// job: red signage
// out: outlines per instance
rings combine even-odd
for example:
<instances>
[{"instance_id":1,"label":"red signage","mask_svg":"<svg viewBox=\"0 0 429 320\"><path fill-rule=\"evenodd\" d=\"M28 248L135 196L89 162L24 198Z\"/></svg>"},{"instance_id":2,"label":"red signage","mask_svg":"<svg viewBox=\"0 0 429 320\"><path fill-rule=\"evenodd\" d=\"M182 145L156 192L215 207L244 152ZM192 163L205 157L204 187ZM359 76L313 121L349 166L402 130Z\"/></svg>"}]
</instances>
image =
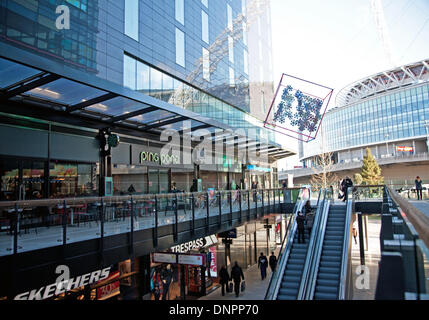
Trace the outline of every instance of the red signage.
<instances>
[{"instance_id":1,"label":"red signage","mask_svg":"<svg viewBox=\"0 0 429 320\"><path fill-rule=\"evenodd\" d=\"M396 151L409 152L413 152L413 147L400 146L396 146L395 149Z\"/></svg>"},{"instance_id":2,"label":"red signage","mask_svg":"<svg viewBox=\"0 0 429 320\"><path fill-rule=\"evenodd\" d=\"M118 293L119 293L120 287L120 281L116 281L101 287L97 288L97 300L103 300L108 298ZM107 279L103 280L103 282L119 278L120 274L119 270L118 272L112 273Z\"/></svg>"}]
</instances>

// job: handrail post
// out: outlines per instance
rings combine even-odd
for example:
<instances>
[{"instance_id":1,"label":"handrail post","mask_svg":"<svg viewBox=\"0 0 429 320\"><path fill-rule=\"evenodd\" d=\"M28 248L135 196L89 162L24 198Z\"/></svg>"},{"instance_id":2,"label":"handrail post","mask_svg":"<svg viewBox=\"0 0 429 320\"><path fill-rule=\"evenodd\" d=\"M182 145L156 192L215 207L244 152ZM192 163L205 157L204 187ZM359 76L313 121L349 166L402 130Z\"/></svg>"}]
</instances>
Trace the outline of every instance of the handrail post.
<instances>
[{"instance_id":1,"label":"handrail post","mask_svg":"<svg viewBox=\"0 0 429 320\"><path fill-rule=\"evenodd\" d=\"M265 207L264 195L264 191L262 188L261 192L262 206L262 216L266 215L265 214L265 210L266 212Z\"/></svg>"},{"instance_id":2,"label":"handrail post","mask_svg":"<svg viewBox=\"0 0 429 320\"><path fill-rule=\"evenodd\" d=\"M222 216L221 201L221 194L222 193L218 192L218 197L219 213L219 222L218 220L219 226L221 226L222 222Z\"/></svg>"},{"instance_id":3,"label":"handrail post","mask_svg":"<svg viewBox=\"0 0 429 320\"><path fill-rule=\"evenodd\" d=\"M195 233L195 208L194 195L192 192L191 197L191 201L192 217L192 222L191 226L192 224L191 234L194 235Z\"/></svg>"},{"instance_id":4,"label":"handrail post","mask_svg":"<svg viewBox=\"0 0 429 320\"><path fill-rule=\"evenodd\" d=\"M209 192L207 192L206 195L206 206L207 210L206 215L206 227L208 233L209 230L210 215L209 204Z\"/></svg>"},{"instance_id":5,"label":"handrail post","mask_svg":"<svg viewBox=\"0 0 429 320\"><path fill-rule=\"evenodd\" d=\"M232 191L230 191L232 190L228 191L229 197L229 202L230 212L230 216L229 223L232 224L232 212L233 214L232 207Z\"/></svg>"},{"instance_id":6,"label":"handrail post","mask_svg":"<svg viewBox=\"0 0 429 320\"><path fill-rule=\"evenodd\" d=\"M129 249L131 254L133 254L133 248L134 242L133 244L134 228L134 207L133 198L131 195L130 202L131 200L130 207L130 224L131 222L130 231L130 244Z\"/></svg>"},{"instance_id":7,"label":"handrail post","mask_svg":"<svg viewBox=\"0 0 429 320\"><path fill-rule=\"evenodd\" d=\"M62 218L63 230L63 245L66 245L67 233L66 234L67 228L67 211L66 200L64 200L63 203L63 214Z\"/></svg>"},{"instance_id":8,"label":"handrail post","mask_svg":"<svg viewBox=\"0 0 429 320\"><path fill-rule=\"evenodd\" d=\"M14 239L13 244L13 253L16 254L17 254L18 248L18 227L20 218L19 215L19 211L17 202L15 202L15 214L10 216L14 221L15 219L13 226L13 235ZM11 231L12 233L12 230Z\"/></svg>"},{"instance_id":9,"label":"handrail post","mask_svg":"<svg viewBox=\"0 0 429 320\"><path fill-rule=\"evenodd\" d=\"M248 196L248 200L247 198L248 202L248 208L247 221L251 220L250 219L250 190L247 190Z\"/></svg>"},{"instance_id":10,"label":"handrail post","mask_svg":"<svg viewBox=\"0 0 429 320\"><path fill-rule=\"evenodd\" d=\"M242 192L240 189L238 192L239 202L240 219L239 217L240 224L242 221L242 202L241 204L242 198Z\"/></svg>"},{"instance_id":11,"label":"handrail post","mask_svg":"<svg viewBox=\"0 0 429 320\"><path fill-rule=\"evenodd\" d=\"M154 228L153 239L154 247L155 249L158 245L158 200L156 194L155 197L155 215Z\"/></svg>"},{"instance_id":12,"label":"handrail post","mask_svg":"<svg viewBox=\"0 0 429 320\"><path fill-rule=\"evenodd\" d=\"M175 242L178 240L178 197L176 192L175 195L175 207L174 205L175 211L175 218L174 231L173 238Z\"/></svg>"}]
</instances>

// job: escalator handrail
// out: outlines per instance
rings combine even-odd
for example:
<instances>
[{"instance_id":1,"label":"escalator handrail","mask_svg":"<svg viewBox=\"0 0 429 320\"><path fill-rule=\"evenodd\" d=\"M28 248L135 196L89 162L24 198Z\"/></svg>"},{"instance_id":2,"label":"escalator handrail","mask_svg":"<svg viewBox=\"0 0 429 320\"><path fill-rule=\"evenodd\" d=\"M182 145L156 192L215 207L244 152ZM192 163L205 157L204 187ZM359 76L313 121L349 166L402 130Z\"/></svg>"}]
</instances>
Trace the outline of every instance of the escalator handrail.
<instances>
[{"instance_id":1,"label":"escalator handrail","mask_svg":"<svg viewBox=\"0 0 429 320\"><path fill-rule=\"evenodd\" d=\"M318 229L317 227L322 220L321 216L323 212L323 208L327 192L327 190L323 188L323 194L321 198L320 205L318 204L314 220L313 226L309 241L309 245L307 251L305 262L298 293L297 300L303 300L307 289L309 278L309 273L314 255L314 251L316 244L317 231ZM320 199L320 193L319 195L318 203ZM322 190L319 192L322 193Z\"/></svg>"},{"instance_id":2,"label":"escalator handrail","mask_svg":"<svg viewBox=\"0 0 429 320\"><path fill-rule=\"evenodd\" d=\"M342 254L339 287L338 300L345 300L345 293L346 289L347 277L349 253L349 243L351 239L350 234L350 227L353 208L353 197L352 186L348 190L348 195L346 207L346 215L344 233Z\"/></svg>"},{"instance_id":3,"label":"escalator handrail","mask_svg":"<svg viewBox=\"0 0 429 320\"><path fill-rule=\"evenodd\" d=\"M314 296L318 275L319 266L322 252L328 216L330 209L330 199L325 199L323 206L323 210L321 214L320 222L316 230L316 236L314 244L313 255L310 267L308 273L308 284L306 290L303 294L303 300L312 300Z\"/></svg>"},{"instance_id":4,"label":"escalator handrail","mask_svg":"<svg viewBox=\"0 0 429 320\"><path fill-rule=\"evenodd\" d=\"M287 258L290 252L290 248L291 244L290 239L292 239L292 243L295 235L296 229L296 216L298 211L301 211L306 199L303 198L302 195L304 187L300 192L293 212L289 219L286 231L282 243L280 250L278 261L278 266L275 272L271 277L265 297L265 300L275 300L281 283L279 280L284 271L286 264Z\"/></svg>"}]
</instances>

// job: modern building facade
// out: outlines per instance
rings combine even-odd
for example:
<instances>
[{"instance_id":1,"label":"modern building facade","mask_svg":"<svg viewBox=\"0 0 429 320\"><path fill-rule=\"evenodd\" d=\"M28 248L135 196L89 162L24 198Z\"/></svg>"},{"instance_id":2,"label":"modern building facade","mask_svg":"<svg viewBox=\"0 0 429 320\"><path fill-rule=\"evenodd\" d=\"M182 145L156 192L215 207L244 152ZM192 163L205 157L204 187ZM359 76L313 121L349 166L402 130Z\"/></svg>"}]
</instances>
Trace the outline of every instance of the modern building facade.
<instances>
[{"instance_id":1,"label":"modern building facade","mask_svg":"<svg viewBox=\"0 0 429 320\"><path fill-rule=\"evenodd\" d=\"M0 131L4 139L0 146L0 201L47 199L70 199L93 196L123 196L167 193L173 191L217 191L235 188L250 189L251 181L259 181L259 188L275 188L278 184L276 160L295 154L281 145L274 134L263 127L264 114L272 100L273 92L270 19L270 4L268 0L60 0L21 1L8 0L0 2ZM151 209L142 208L140 219L153 219L153 206L164 209L167 224L159 227L161 235L143 223L134 231L139 245L134 246L128 229L118 227L125 219L128 204L110 204L113 213L107 221L117 225L105 235L100 231L93 232L86 241L79 242L64 231L62 253L73 266L77 276L110 265L109 281L119 286L116 276L140 271L143 278L133 279L133 288L138 288L140 297L150 295L149 274L159 266L149 253L168 250L171 246L216 235L216 230L226 229L225 222L219 221L219 228L212 228L214 209L194 227L201 230L195 233L187 232L189 224L175 228L175 237L171 236L173 207L165 201L144 201L152 203ZM8 209L1 212L1 246L0 269L14 280L19 273L21 290L11 283L4 283L0 296L15 294L36 286L47 285L57 262L56 239L53 245L30 249L9 246L14 233ZM248 248L248 255L238 258L251 264L256 262L256 250L270 251L274 246L265 227L269 221L255 222L262 217L256 215L257 219L228 226L240 228L236 246L221 243L215 244L221 261L234 259L230 252L242 246ZM48 231L37 218L29 232L39 229L30 245L37 245L38 234L55 230L52 226ZM97 216L97 203L92 203L79 208L80 214ZM43 250L42 259L33 263L31 256L37 256L37 250ZM20 262L10 269L10 257L19 257ZM114 292L100 294L103 299L115 296ZM189 216L189 208L183 205L179 209ZM192 272L201 272L190 268L186 273L190 278ZM127 281L120 281L120 287L128 287ZM48 208L57 215L59 208ZM116 217L121 212L123 220ZM272 225L278 222L271 218Z\"/></svg>"},{"instance_id":2,"label":"modern building facade","mask_svg":"<svg viewBox=\"0 0 429 320\"><path fill-rule=\"evenodd\" d=\"M346 175L350 176L360 171L366 147L369 147L381 166L383 176L387 184L402 186L407 185L412 186L417 175L421 177L425 183L429 182L429 159L428 155L429 141L429 60L424 60L373 75L355 82L341 90L337 95L335 108L331 109L325 116L323 124L323 138L319 139L319 148L311 144L304 146L304 154L300 157L304 168L286 172L294 175L294 182L299 183L308 182L310 176L318 171L316 163L317 155L323 152L331 153L334 163L332 170L341 178Z\"/></svg>"}]
</instances>

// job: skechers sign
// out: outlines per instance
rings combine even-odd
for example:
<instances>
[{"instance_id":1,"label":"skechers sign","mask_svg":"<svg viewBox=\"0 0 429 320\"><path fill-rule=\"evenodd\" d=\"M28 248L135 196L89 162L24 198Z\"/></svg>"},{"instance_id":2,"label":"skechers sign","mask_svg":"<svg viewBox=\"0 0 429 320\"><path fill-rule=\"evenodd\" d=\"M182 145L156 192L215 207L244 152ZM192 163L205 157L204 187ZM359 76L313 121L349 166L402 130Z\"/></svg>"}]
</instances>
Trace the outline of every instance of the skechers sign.
<instances>
[{"instance_id":1,"label":"skechers sign","mask_svg":"<svg viewBox=\"0 0 429 320\"><path fill-rule=\"evenodd\" d=\"M111 267L96 271L74 278L69 277L70 273L69 269L66 265L61 265L56 268L55 273L60 274L57 278L55 283L36 289L19 294L15 296L14 300L42 300L50 298L61 294L74 289L87 285L92 284L97 282L108 278Z\"/></svg>"},{"instance_id":2,"label":"skechers sign","mask_svg":"<svg viewBox=\"0 0 429 320\"><path fill-rule=\"evenodd\" d=\"M144 151L140 153L140 164L143 164L149 162L157 163L162 165L175 164L180 164L179 156L173 155L164 154L160 154L156 152L150 152Z\"/></svg>"}]
</instances>

